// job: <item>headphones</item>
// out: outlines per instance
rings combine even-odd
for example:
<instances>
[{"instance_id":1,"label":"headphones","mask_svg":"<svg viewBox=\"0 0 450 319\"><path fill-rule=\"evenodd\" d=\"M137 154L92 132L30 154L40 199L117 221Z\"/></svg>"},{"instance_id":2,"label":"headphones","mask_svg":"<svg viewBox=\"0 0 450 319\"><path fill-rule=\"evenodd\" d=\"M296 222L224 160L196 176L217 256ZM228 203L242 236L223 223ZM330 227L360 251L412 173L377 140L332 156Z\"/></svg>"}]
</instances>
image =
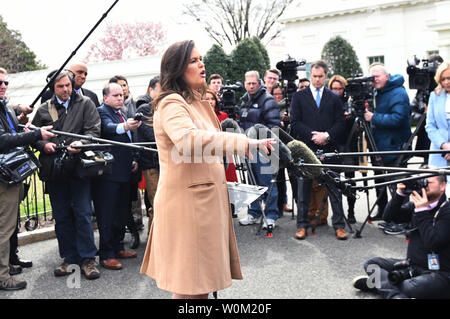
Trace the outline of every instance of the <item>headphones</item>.
<instances>
[{"instance_id":1,"label":"headphones","mask_svg":"<svg viewBox=\"0 0 450 319\"><path fill-rule=\"evenodd\" d=\"M47 83L51 83L49 85L49 89L53 92L54 92L54 88L55 82L54 77L58 70L53 70L47 75L46 80ZM64 74L68 76L71 82L72 88L72 90L74 90L75 80L75 73L69 69L64 69L58 75L57 74L55 78L60 74Z\"/></svg>"}]
</instances>

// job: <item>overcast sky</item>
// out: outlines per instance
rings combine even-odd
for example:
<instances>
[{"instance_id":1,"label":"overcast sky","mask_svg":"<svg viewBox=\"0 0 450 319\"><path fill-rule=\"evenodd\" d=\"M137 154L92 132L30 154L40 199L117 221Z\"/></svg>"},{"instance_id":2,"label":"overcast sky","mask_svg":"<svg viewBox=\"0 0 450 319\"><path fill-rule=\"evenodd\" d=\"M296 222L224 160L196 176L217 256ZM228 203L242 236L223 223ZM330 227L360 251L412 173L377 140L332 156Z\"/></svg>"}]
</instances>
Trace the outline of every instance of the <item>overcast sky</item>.
<instances>
[{"instance_id":1,"label":"overcast sky","mask_svg":"<svg viewBox=\"0 0 450 319\"><path fill-rule=\"evenodd\" d=\"M1 0L1 15L9 28L20 32L23 40L32 51L36 54L38 59L51 68L57 68L66 60L77 46L114 2L113 0L41 0L37 1L23 0ZM159 1L137 0L120 0L99 27L95 31L86 43L82 46L73 60L83 60L91 44L103 34L103 29L107 23L126 22L161 22L167 33L167 42L166 47L173 42L188 39L193 39L199 48L206 53L212 43L197 23L190 23L191 19L182 15L182 3L188 2L180 0L165 0Z\"/></svg>"}]
</instances>

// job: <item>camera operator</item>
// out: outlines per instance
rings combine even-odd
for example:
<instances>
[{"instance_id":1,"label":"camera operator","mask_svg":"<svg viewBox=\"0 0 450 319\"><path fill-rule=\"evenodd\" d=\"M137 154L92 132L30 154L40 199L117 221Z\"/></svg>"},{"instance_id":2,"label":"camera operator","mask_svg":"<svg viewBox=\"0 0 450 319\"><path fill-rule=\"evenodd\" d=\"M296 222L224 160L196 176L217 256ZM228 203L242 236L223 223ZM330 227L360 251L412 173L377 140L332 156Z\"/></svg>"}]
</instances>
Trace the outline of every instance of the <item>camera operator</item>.
<instances>
[{"instance_id":1,"label":"camera operator","mask_svg":"<svg viewBox=\"0 0 450 319\"><path fill-rule=\"evenodd\" d=\"M280 124L280 119L278 106L274 98L267 92L266 88L262 83L258 71L248 71L245 75L245 88L247 92L242 98L242 102L239 114L239 123L241 128L246 130L258 123L267 126L269 129ZM261 162L259 153L255 155L255 160L251 166L255 176L257 184L261 186L265 186L270 188L272 178L272 174L263 173L265 169L270 166L270 163ZM277 201L278 199L278 190L276 184L274 184L269 199L266 203L267 223L274 228L278 215ZM248 216L238 222L243 226L257 223L262 214L262 208L258 201L252 203L248 211ZM267 199L268 190L263 196Z\"/></svg>"},{"instance_id":2,"label":"camera operator","mask_svg":"<svg viewBox=\"0 0 450 319\"><path fill-rule=\"evenodd\" d=\"M410 121L410 107L409 98L404 87L404 78L401 74L393 75L389 74L384 65L380 63L374 63L369 68L370 73L374 78L373 86L375 90L374 99L375 112L367 111L364 114L364 119L371 124L374 140L378 151L395 151L400 150L411 134ZM378 201L378 211L376 216L372 217L372 220L380 220L387 202L387 192L381 188L377 188L377 196L380 197ZM387 156L382 156L383 165L388 166L393 164L398 156L392 155ZM384 181L380 179L376 179L376 184ZM376 173L381 175L381 172Z\"/></svg>"},{"instance_id":3,"label":"camera operator","mask_svg":"<svg viewBox=\"0 0 450 319\"><path fill-rule=\"evenodd\" d=\"M398 183L397 192L387 206L385 213L391 216L397 223L412 218L412 222L415 227L409 234L409 241L406 260L388 259L378 257L368 260L364 266L366 273L372 277L363 276L355 278L352 285L358 289L378 293L385 299L404 298L450 298L450 231L450 205L445 196L446 180L445 176L435 176L427 178L427 186L420 191L415 190L410 194L410 203L404 204L404 196L405 185Z\"/></svg>"},{"instance_id":4,"label":"camera operator","mask_svg":"<svg viewBox=\"0 0 450 319\"><path fill-rule=\"evenodd\" d=\"M22 182L11 185L0 183L0 290L17 290L26 288L26 281L17 280L10 276L10 244L10 239L16 229L17 225L20 198L24 191ZM15 113L6 103L6 93L9 82L7 79L7 73L5 69L0 68L0 154L6 154L11 149L20 146L26 146L39 140L48 139L56 135L47 131L52 127L44 127L40 130L30 131L26 129L22 133L18 127L19 123Z\"/></svg>"}]
</instances>

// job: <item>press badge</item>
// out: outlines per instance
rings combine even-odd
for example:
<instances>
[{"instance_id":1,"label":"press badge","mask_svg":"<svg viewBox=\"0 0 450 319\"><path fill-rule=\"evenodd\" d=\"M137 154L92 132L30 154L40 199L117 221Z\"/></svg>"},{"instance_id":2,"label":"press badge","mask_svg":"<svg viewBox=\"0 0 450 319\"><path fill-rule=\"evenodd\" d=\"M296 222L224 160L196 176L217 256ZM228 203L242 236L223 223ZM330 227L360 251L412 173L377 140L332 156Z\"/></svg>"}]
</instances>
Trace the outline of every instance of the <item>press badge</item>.
<instances>
[{"instance_id":1,"label":"press badge","mask_svg":"<svg viewBox=\"0 0 450 319\"><path fill-rule=\"evenodd\" d=\"M428 266L429 270L440 270L439 259L439 258L437 254L428 254Z\"/></svg>"},{"instance_id":2,"label":"press badge","mask_svg":"<svg viewBox=\"0 0 450 319\"><path fill-rule=\"evenodd\" d=\"M247 118L248 114L248 110L245 109L242 111L241 118Z\"/></svg>"}]
</instances>

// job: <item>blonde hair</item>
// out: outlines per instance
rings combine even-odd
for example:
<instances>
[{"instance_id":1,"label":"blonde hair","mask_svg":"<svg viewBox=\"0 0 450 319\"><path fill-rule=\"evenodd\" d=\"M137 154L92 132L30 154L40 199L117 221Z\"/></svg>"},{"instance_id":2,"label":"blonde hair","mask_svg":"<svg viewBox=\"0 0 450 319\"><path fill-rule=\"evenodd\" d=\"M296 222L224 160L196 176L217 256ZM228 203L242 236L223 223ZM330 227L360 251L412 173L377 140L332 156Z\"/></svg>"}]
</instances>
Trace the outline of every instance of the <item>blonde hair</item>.
<instances>
[{"instance_id":1,"label":"blonde hair","mask_svg":"<svg viewBox=\"0 0 450 319\"><path fill-rule=\"evenodd\" d=\"M347 81L343 76L339 75L336 75L332 76L328 84L328 88L331 89L334 82L338 82L345 88L347 85Z\"/></svg>"},{"instance_id":2,"label":"blonde hair","mask_svg":"<svg viewBox=\"0 0 450 319\"><path fill-rule=\"evenodd\" d=\"M0 74L8 75L7 70L1 67L0 68Z\"/></svg>"},{"instance_id":3,"label":"blonde hair","mask_svg":"<svg viewBox=\"0 0 450 319\"><path fill-rule=\"evenodd\" d=\"M436 73L435 78L434 78L437 84L438 84L435 90L436 95L440 95L444 90L441 83L441 76L444 71L448 69L450 69L450 62L448 61L443 61L437 69Z\"/></svg>"}]
</instances>

